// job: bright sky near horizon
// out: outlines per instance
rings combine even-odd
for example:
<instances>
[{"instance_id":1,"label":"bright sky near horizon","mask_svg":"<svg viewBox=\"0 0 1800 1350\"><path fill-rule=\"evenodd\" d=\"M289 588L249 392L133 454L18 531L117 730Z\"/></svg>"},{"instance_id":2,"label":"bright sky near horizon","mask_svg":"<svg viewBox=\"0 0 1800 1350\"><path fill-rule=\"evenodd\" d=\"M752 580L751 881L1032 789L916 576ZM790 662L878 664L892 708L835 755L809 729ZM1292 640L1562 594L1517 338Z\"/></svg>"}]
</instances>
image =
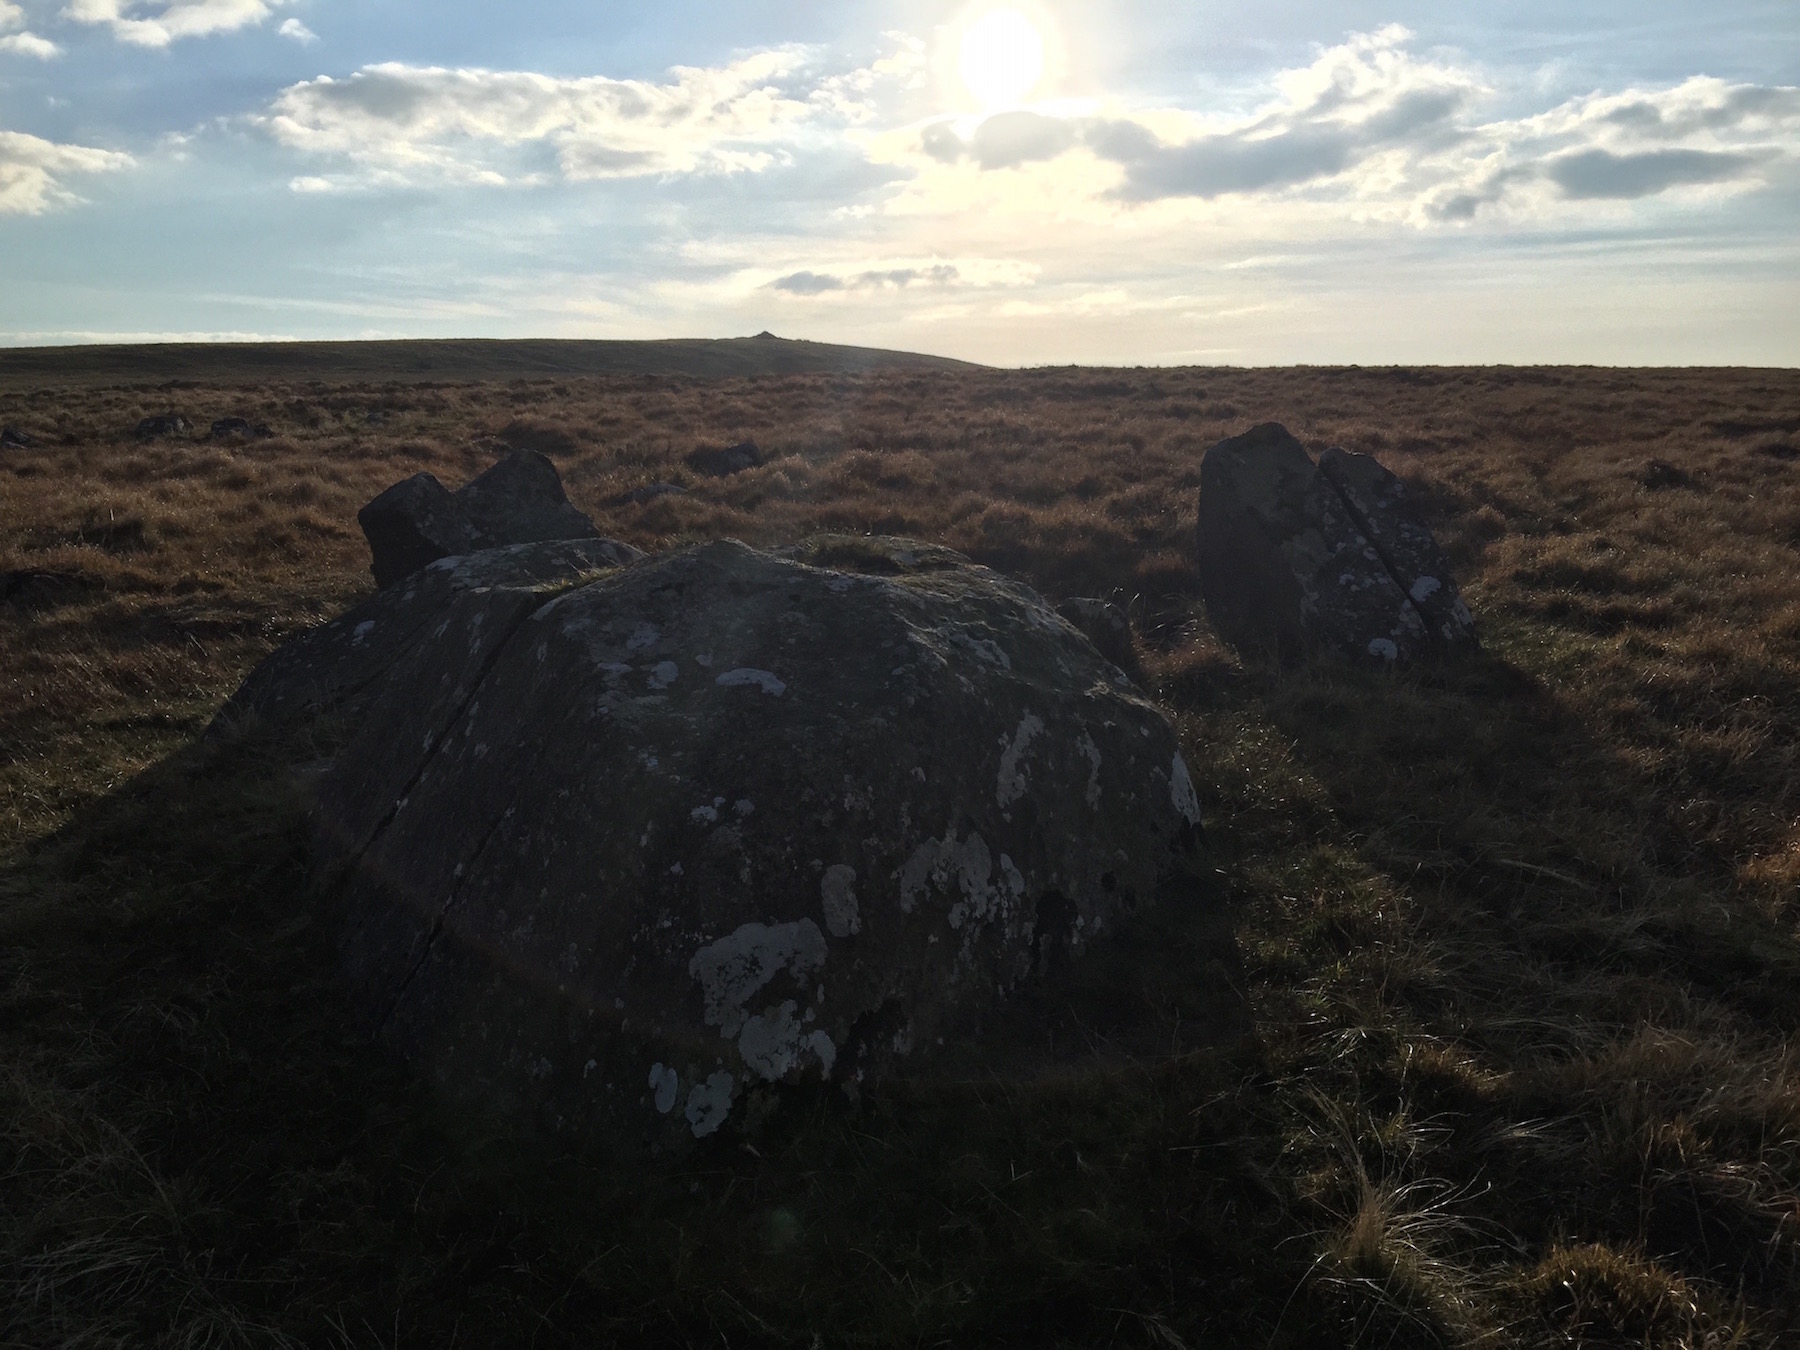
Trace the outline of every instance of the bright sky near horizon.
<instances>
[{"instance_id":1,"label":"bright sky near horizon","mask_svg":"<svg viewBox=\"0 0 1800 1350\"><path fill-rule=\"evenodd\" d=\"M221 338L732 336L756 332L927 351L999 364L1539 363L1800 365L1800 0L1335 0L973 0L669 0L657 5L565 0L513 6L446 0L0 0L0 345Z\"/></svg>"}]
</instances>

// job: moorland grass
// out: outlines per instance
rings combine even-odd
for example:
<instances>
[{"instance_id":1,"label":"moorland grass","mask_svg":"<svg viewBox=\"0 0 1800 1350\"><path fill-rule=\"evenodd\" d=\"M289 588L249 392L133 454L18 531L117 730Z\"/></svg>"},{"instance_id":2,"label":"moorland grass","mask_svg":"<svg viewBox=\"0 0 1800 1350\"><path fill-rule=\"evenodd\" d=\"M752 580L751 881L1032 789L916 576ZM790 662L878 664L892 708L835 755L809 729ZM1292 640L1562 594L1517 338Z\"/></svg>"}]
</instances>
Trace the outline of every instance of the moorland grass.
<instances>
[{"instance_id":1,"label":"moorland grass","mask_svg":"<svg viewBox=\"0 0 1800 1350\"><path fill-rule=\"evenodd\" d=\"M0 1344L37 1345L1484 1345L1764 1346L1800 1337L1800 829L1795 766L1800 734L1800 376L1793 372L1548 370L1038 371L694 379L639 376L455 385L372 380L0 392L0 418L39 443L0 457L0 988ZM1055 594L1114 594L1133 610L1149 681L1180 729L1207 814L1206 903L1142 915L1125 965L1136 1015L1168 1049L1051 1080L809 1097L663 1176L621 1176L590 1160L529 1158L449 1132L402 1070L353 1034L308 882L296 764L315 751L246 734L197 742L210 715L263 652L371 588L354 510L395 478L427 468L454 485L489 463L499 442L545 449L605 532L651 549L721 535L778 542L820 529L907 533L943 542ZM1388 676L1320 661L1284 668L1239 661L1208 632L1189 556L1200 453L1262 419L1280 419L1310 444L1372 451L1411 482L1458 567L1486 648L1479 661ZM269 422L265 441L131 440L138 417L167 411ZM689 475L683 453L752 435L772 462L726 481ZM1238 985L1256 1036L1235 1048L1192 1033L1220 982ZM1222 905L1237 935L1237 968L1207 960L1207 925ZM634 506L617 495L654 480L691 489Z\"/></svg>"}]
</instances>

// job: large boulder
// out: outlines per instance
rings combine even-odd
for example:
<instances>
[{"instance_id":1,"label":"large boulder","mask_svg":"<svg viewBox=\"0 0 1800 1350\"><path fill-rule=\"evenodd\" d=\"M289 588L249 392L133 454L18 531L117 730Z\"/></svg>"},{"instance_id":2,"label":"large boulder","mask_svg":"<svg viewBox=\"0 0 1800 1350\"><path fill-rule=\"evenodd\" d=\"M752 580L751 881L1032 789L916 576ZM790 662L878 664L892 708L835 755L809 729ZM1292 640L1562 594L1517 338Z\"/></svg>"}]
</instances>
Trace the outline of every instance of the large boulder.
<instances>
[{"instance_id":1,"label":"large boulder","mask_svg":"<svg viewBox=\"0 0 1800 1350\"><path fill-rule=\"evenodd\" d=\"M778 553L717 541L586 576L544 579L543 553L474 554L386 594L314 645L346 660L330 677L363 701L316 795L316 854L342 914L345 967L372 1028L469 1113L611 1146L690 1143L742 1115L748 1095L805 1079L849 1088L879 1073L985 1073L978 1036L1136 908L1178 882L1200 829L1196 793L1169 723L1093 647L1034 594L942 548L876 539L824 539ZM321 706L318 677L271 666L239 699L246 707ZM384 670L357 664L379 640Z\"/></svg>"},{"instance_id":2,"label":"large boulder","mask_svg":"<svg viewBox=\"0 0 1800 1350\"><path fill-rule=\"evenodd\" d=\"M1472 650L1476 643L1474 626L1439 548L1413 508L1400 481L1370 457L1329 449L1317 465L1287 430L1271 422L1217 444L1203 457L1196 543L1202 592L1215 630L1233 646L1289 658L1319 647L1382 664Z\"/></svg>"},{"instance_id":3,"label":"large boulder","mask_svg":"<svg viewBox=\"0 0 1800 1350\"><path fill-rule=\"evenodd\" d=\"M431 473L419 473L382 492L357 514L373 555L371 569L379 587L389 587L437 559L516 544L599 537L591 519L569 503L554 463L534 450L515 450L457 491L449 491Z\"/></svg>"}]
</instances>

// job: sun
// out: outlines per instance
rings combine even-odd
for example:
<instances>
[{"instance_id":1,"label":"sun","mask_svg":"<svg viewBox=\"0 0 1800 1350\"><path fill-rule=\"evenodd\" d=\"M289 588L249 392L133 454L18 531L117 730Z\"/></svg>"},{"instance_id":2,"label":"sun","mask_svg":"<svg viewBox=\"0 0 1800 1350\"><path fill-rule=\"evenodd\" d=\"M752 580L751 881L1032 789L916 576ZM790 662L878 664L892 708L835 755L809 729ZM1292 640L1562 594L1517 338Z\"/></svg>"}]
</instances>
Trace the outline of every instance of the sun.
<instances>
[{"instance_id":1,"label":"sun","mask_svg":"<svg viewBox=\"0 0 1800 1350\"><path fill-rule=\"evenodd\" d=\"M960 46L960 73L966 89L983 108L991 110L1019 105L1038 85L1045 73L1045 40L1037 26L1021 11L1006 6L986 11L965 29Z\"/></svg>"}]
</instances>

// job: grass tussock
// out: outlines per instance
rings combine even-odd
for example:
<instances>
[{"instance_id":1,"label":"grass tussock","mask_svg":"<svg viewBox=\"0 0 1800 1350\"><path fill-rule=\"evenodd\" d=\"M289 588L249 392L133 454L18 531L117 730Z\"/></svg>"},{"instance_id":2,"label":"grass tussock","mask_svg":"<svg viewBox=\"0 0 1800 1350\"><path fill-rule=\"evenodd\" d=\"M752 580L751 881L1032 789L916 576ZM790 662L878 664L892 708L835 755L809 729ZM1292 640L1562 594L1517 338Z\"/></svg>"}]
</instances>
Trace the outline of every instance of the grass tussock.
<instances>
[{"instance_id":1,"label":"grass tussock","mask_svg":"<svg viewBox=\"0 0 1800 1350\"><path fill-rule=\"evenodd\" d=\"M37 441L0 462L0 1345L666 1345L1773 1346L1800 1339L1800 572L1800 378L1789 372L1043 370L692 379L636 376L458 384L361 382L58 388L0 394L0 419ZM195 735L259 656L370 589L355 509L395 479L425 469L457 486L506 442L544 450L603 531L648 549L726 534L773 543L818 530L904 532L947 544L1057 595L1111 595L1131 608L1147 678L1181 730L1208 820L1205 885L1230 900L1241 969L1218 965L1181 913L1146 915L1131 964L1133 1016L1168 1050L1058 1081L874 1093L855 1109L800 1095L668 1177L618 1176L589 1159L526 1160L449 1133L404 1074L356 1037L337 997L329 933L313 921L295 776L311 751L271 745L257 727L198 747ZM1458 567L1487 651L1470 665L1381 675L1321 662L1285 669L1241 662L1209 634L1189 558L1200 453L1262 419L1381 458L1410 482ZM1190 1034L1220 983L1236 982L1255 1017L1255 1042L1227 1053ZM139 418L174 411L199 429L230 415L269 425L267 440L133 439ZM726 480L695 476L686 454L753 437L769 462ZM634 505L623 493L659 481L688 489Z\"/></svg>"}]
</instances>

